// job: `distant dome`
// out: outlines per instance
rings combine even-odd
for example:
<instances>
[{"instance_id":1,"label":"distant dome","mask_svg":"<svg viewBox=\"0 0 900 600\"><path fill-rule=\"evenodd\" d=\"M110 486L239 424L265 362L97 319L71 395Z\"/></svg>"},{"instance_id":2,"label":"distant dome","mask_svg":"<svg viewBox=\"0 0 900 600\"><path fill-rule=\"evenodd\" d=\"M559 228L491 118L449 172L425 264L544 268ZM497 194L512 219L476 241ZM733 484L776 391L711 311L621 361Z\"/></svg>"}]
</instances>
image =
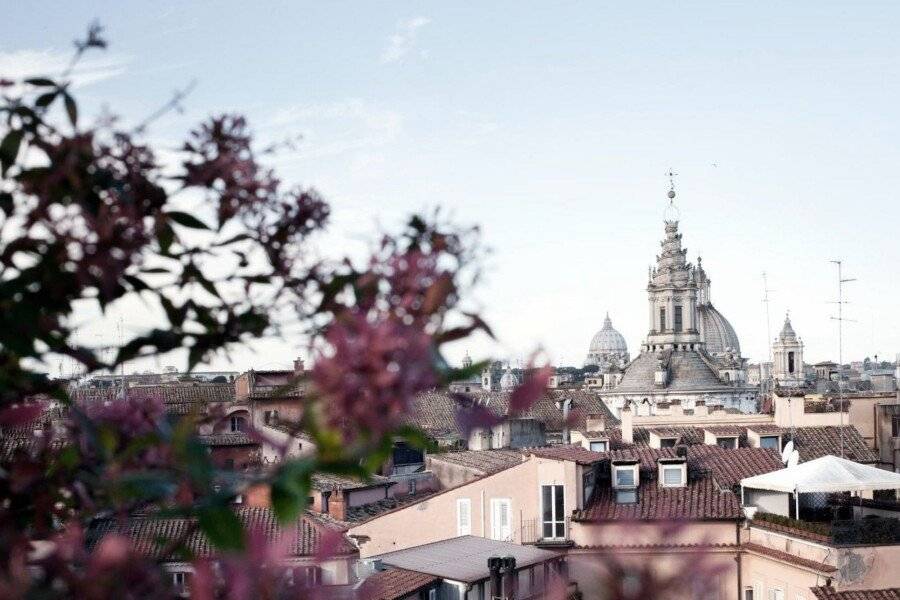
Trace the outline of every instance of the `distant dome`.
<instances>
[{"instance_id":1,"label":"distant dome","mask_svg":"<svg viewBox=\"0 0 900 600\"><path fill-rule=\"evenodd\" d=\"M627 353L627 346L625 338L613 327L608 313L605 318L603 327L593 337L590 345L589 352L593 354Z\"/></svg>"},{"instance_id":2,"label":"distant dome","mask_svg":"<svg viewBox=\"0 0 900 600\"><path fill-rule=\"evenodd\" d=\"M796 341L796 334L792 326L788 315L786 315L784 325L779 335L779 340L783 342L786 341Z\"/></svg>"},{"instance_id":3,"label":"distant dome","mask_svg":"<svg viewBox=\"0 0 900 600\"><path fill-rule=\"evenodd\" d=\"M513 389L518 386L519 382L517 377L508 366L507 369L500 379L500 387L502 391L508 391Z\"/></svg>"},{"instance_id":4,"label":"distant dome","mask_svg":"<svg viewBox=\"0 0 900 600\"><path fill-rule=\"evenodd\" d=\"M707 352L714 355L721 354L730 349L736 356L740 356L740 344L735 330L725 317L710 304L702 304L698 306L701 337L705 341Z\"/></svg>"},{"instance_id":5,"label":"distant dome","mask_svg":"<svg viewBox=\"0 0 900 600\"><path fill-rule=\"evenodd\" d=\"M593 337L590 344L588 355L585 361L585 365L598 365L603 372L612 366L622 367L628 362L629 356L625 339L612 325L609 315L607 314L602 328Z\"/></svg>"}]
</instances>

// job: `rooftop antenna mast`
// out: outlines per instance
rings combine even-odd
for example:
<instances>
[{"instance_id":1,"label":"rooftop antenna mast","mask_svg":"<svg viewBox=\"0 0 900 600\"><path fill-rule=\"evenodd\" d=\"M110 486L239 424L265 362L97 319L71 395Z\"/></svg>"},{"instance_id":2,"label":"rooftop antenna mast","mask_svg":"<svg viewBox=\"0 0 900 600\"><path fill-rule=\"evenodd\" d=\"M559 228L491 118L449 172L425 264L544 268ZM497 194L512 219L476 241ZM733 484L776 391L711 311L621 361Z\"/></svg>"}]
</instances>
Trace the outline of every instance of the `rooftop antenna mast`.
<instances>
[{"instance_id":1,"label":"rooftop antenna mast","mask_svg":"<svg viewBox=\"0 0 900 600\"><path fill-rule=\"evenodd\" d=\"M769 372L766 378L767 386L769 381L773 378L773 370L772 341L770 319L770 302L769 293L776 291L768 288L767 273L763 271L762 276L764 284L764 297L762 301L765 305L766 312L767 350L768 352Z\"/></svg>"},{"instance_id":2,"label":"rooftop antenna mast","mask_svg":"<svg viewBox=\"0 0 900 600\"><path fill-rule=\"evenodd\" d=\"M840 444L841 458L844 458L844 426L843 417L844 413L843 382L842 338L842 326L844 321L855 321L852 319L847 319L842 316L842 308L844 304L848 304L848 302L843 300L843 284L857 280L854 278L844 278L842 271L842 260L832 260L831 262L837 266L838 289L838 298L836 302L830 302L837 305L838 309L838 313L837 317L831 315L831 319L838 322L838 386L839 400L840 430Z\"/></svg>"}]
</instances>

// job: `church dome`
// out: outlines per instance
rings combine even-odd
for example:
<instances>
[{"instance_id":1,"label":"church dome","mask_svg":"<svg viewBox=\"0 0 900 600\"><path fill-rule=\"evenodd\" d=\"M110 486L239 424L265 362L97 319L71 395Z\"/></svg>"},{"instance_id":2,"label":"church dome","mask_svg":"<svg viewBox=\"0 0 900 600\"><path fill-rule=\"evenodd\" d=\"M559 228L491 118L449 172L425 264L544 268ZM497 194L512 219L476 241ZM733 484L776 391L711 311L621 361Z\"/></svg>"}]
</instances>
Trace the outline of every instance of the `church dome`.
<instances>
[{"instance_id":1,"label":"church dome","mask_svg":"<svg viewBox=\"0 0 900 600\"><path fill-rule=\"evenodd\" d=\"M705 341L707 352L714 355L723 353L730 348L736 356L740 356L740 344L735 330L726 318L710 304L702 304L698 306L701 338Z\"/></svg>"},{"instance_id":2,"label":"church dome","mask_svg":"<svg viewBox=\"0 0 900 600\"><path fill-rule=\"evenodd\" d=\"M613 328L609 315L607 313L602 329L597 332L593 337L590 346L589 353L594 355L615 354L622 354L627 353L627 345L625 339L617 330Z\"/></svg>"},{"instance_id":3,"label":"church dome","mask_svg":"<svg viewBox=\"0 0 900 600\"><path fill-rule=\"evenodd\" d=\"M790 341L796 341L797 337L789 318L789 315L786 315L784 325L779 335L779 341L783 342Z\"/></svg>"},{"instance_id":4,"label":"church dome","mask_svg":"<svg viewBox=\"0 0 900 600\"><path fill-rule=\"evenodd\" d=\"M508 366L507 369L500 379L500 387L502 391L509 391L513 389L518 386L519 382L516 376Z\"/></svg>"}]
</instances>

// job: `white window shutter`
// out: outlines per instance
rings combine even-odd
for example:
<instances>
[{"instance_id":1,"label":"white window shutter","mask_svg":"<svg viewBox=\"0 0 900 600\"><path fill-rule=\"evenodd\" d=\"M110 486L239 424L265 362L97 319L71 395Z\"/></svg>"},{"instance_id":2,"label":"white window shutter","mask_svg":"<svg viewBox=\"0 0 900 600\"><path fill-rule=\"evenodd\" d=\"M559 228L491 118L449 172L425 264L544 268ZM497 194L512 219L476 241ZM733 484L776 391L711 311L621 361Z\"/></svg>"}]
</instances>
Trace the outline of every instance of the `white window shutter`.
<instances>
[{"instance_id":1,"label":"white window shutter","mask_svg":"<svg viewBox=\"0 0 900 600\"><path fill-rule=\"evenodd\" d=\"M457 514L458 520L457 535L471 535L471 503L469 499L459 499L457 502Z\"/></svg>"}]
</instances>

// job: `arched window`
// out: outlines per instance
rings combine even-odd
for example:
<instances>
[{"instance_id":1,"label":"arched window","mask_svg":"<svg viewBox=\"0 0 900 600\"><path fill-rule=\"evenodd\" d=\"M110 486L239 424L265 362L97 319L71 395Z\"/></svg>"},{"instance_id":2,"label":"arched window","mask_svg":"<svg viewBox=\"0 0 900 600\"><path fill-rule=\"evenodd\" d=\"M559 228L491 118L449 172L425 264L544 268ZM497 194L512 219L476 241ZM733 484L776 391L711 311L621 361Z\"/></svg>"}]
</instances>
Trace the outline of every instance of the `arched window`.
<instances>
[{"instance_id":1,"label":"arched window","mask_svg":"<svg viewBox=\"0 0 900 600\"><path fill-rule=\"evenodd\" d=\"M246 429L246 419L244 416L234 415L230 417L230 432L244 432Z\"/></svg>"}]
</instances>

